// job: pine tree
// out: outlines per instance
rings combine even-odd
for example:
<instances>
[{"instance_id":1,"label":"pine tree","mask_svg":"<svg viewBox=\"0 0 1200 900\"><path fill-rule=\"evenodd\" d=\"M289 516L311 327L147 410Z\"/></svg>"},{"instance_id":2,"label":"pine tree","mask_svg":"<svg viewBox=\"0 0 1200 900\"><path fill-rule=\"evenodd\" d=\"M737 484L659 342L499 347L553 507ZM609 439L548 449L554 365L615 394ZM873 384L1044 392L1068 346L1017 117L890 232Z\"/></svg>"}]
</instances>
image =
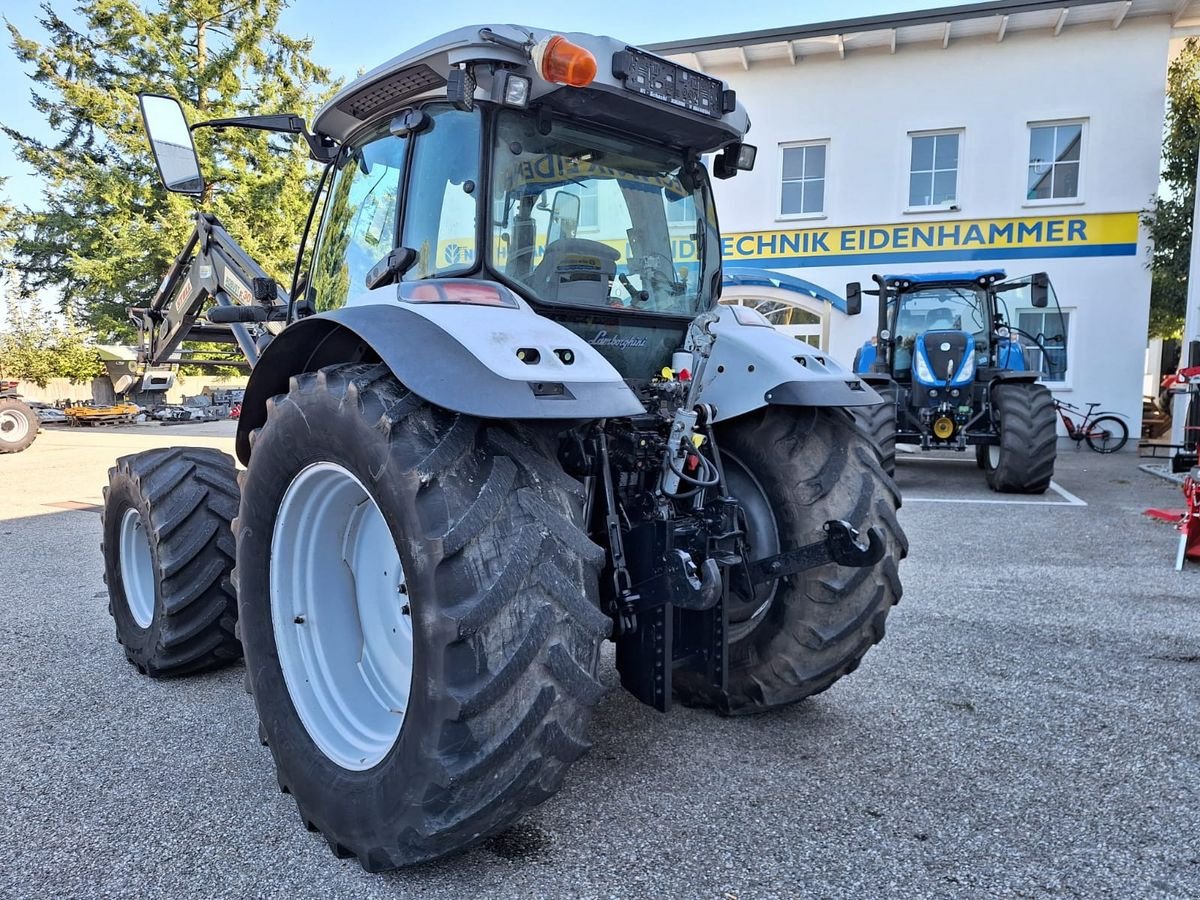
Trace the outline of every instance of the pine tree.
<instances>
[{"instance_id":1,"label":"pine tree","mask_svg":"<svg viewBox=\"0 0 1200 900\"><path fill-rule=\"evenodd\" d=\"M43 207L18 213L11 258L25 290L58 289L67 314L80 313L102 335L128 332L125 307L147 303L192 228L194 201L161 188L141 123L136 96L141 91L171 95L180 100L191 123L224 116L293 112L309 116L330 74L310 60L311 41L283 36L276 27L286 0L159 0L148 8L133 0L86 0L75 10L81 27L74 27L45 3L40 23L49 37L41 44L9 25L14 52L31 70L33 105L44 116L56 139L44 142L4 126L20 157L43 182ZM312 189L312 170L303 141L244 129L194 132L207 184L201 207L216 214L247 252L286 286Z\"/></svg>"},{"instance_id":2,"label":"pine tree","mask_svg":"<svg viewBox=\"0 0 1200 900\"><path fill-rule=\"evenodd\" d=\"M1187 281L1191 250L1193 211L1196 195L1197 155L1200 148L1200 42L1190 37L1168 69L1166 126L1163 149L1163 195L1154 200L1154 210L1143 217L1153 240L1150 336L1177 337L1182 333L1186 308Z\"/></svg>"}]
</instances>

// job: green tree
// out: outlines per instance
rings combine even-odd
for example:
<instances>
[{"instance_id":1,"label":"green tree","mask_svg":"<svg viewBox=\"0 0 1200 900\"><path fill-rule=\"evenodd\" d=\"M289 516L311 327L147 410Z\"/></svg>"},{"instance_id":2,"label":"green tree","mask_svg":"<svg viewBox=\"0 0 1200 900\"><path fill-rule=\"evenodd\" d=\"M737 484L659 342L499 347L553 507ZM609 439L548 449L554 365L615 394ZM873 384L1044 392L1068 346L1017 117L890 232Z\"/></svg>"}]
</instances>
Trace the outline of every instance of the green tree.
<instances>
[{"instance_id":1,"label":"green tree","mask_svg":"<svg viewBox=\"0 0 1200 900\"><path fill-rule=\"evenodd\" d=\"M1178 337L1182 332L1186 308L1187 279L1191 252L1193 213L1196 196L1197 157L1200 146L1200 41L1190 37L1168 69L1166 126L1163 149L1162 181L1164 190L1154 201L1154 209L1143 218L1153 241L1151 260L1152 278L1150 335L1160 337Z\"/></svg>"},{"instance_id":2,"label":"green tree","mask_svg":"<svg viewBox=\"0 0 1200 900\"><path fill-rule=\"evenodd\" d=\"M5 331L0 332L0 375L45 386L51 378L65 378L74 383L83 383L105 373L105 369L95 348L88 343L84 331L69 320L61 325L33 299L25 309L11 296L7 302Z\"/></svg>"},{"instance_id":3,"label":"green tree","mask_svg":"<svg viewBox=\"0 0 1200 900\"><path fill-rule=\"evenodd\" d=\"M130 333L124 308L147 303L192 228L194 201L165 191L159 184L139 116L136 93L146 91L178 97L190 121L237 115L311 111L330 74L310 60L311 41L282 35L276 26L286 0L158 0L147 7L133 0L85 0L75 11L78 29L44 3L40 23L48 38L41 44L9 25L15 55L30 68L34 107L43 114L55 138L46 142L4 126L19 155L44 184L42 208L19 213L11 258L26 293L56 287L68 313L77 312L102 335ZM208 185L201 206L217 215L250 255L286 285L311 192L312 171L302 142L244 129L200 130L195 135Z\"/></svg>"}]
</instances>

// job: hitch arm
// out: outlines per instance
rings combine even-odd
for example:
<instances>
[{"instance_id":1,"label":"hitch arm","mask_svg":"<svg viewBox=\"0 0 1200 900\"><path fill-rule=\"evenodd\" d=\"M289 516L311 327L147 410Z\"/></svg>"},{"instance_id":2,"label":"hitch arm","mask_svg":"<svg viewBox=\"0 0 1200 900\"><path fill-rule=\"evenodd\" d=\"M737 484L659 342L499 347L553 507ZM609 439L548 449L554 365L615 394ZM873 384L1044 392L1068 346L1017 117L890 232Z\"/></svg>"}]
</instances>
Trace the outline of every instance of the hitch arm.
<instances>
[{"instance_id":1,"label":"hitch arm","mask_svg":"<svg viewBox=\"0 0 1200 900\"><path fill-rule=\"evenodd\" d=\"M766 582L797 573L832 562L845 567L866 567L874 565L883 558L885 551L884 539L880 530L872 526L867 533L867 545L858 542L859 532L843 520L831 520L824 523L825 538L820 541L749 563L750 580L754 583Z\"/></svg>"}]
</instances>

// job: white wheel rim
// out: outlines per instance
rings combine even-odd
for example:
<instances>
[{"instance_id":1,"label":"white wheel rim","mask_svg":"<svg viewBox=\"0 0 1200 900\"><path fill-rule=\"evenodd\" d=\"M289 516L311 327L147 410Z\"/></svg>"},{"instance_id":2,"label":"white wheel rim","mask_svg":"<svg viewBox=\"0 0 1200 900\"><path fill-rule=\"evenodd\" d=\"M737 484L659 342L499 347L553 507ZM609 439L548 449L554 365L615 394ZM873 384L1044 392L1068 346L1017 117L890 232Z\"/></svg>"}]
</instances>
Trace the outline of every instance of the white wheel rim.
<instances>
[{"instance_id":1,"label":"white wheel rim","mask_svg":"<svg viewBox=\"0 0 1200 900\"><path fill-rule=\"evenodd\" d=\"M1000 462L1001 449L998 444L993 444L987 446L987 455L989 468L994 469L998 467Z\"/></svg>"},{"instance_id":2,"label":"white wheel rim","mask_svg":"<svg viewBox=\"0 0 1200 900\"><path fill-rule=\"evenodd\" d=\"M155 605L155 582L153 560L149 539L137 508L128 508L123 515L120 528L119 549L121 578L127 604L134 619L141 628L148 628L153 620Z\"/></svg>"},{"instance_id":3,"label":"white wheel rim","mask_svg":"<svg viewBox=\"0 0 1200 900\"><path fill-rule=\"evenodd\" d=\"M283 495L273 531L270 564L270 603L277 654L290 698L310 738L329 759L344 769L362 771L377 765L393 747L404 724L411 691L413 660L413 635L407 588L400 556L387 523L370 493L352 473L337 464L322 462L308 466L297 475Z\"/></svg>"},{"instance_id":4,"label":"white wheel rim","mask_svg":"<svg viewBox=\"0 0 1200 900\"><path fill-rule=\"evenodd\" d=\"M30 424L26 416L11 410L0 412L0 440L10 443L18 443L28 435L30 428Z\"/></svg>"}]
</instances>

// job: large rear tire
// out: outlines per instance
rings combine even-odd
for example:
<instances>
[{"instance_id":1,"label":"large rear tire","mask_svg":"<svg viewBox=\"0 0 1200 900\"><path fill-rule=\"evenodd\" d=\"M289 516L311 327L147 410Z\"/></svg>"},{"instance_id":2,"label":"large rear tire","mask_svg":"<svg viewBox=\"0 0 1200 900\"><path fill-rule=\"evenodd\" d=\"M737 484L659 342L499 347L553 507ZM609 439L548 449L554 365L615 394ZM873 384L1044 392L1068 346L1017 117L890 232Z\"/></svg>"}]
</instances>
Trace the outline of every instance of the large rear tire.
<instances>
[{"instance_id":1,"label":"large rear tire","mask_svg":"<svg viewBox=\"0 0 1200 900\"><path fill-rule=\"evenodd\" d=\"M222 666L241 658L240 646L235 636L236 598L231 580L235 549L230 523L237 511L238 491L234 461L226 454L208 448L166 448L122 457L110 471L102 513L102 546L110 611L115 623L117 639L130 662L151 678L189 674Z\"/></svg>"},{"instance_id":2,"label":"large rear tire","mask_svg":"<svg viewBox=\"0 0 1200 900\"><path fill-rule=\"evenodd\" d=\"M0 401L0 453L14 453L22 451L29 447L36 438L40 425L37 415L29 405L14 397L2 397Z\"/></svg>"},{"instance_id":3,"label":"large rear tire","mask_svg":"<svg viewBox=\"0 0 1200 900\"><path fill-rule=\"evenodd\" d=\"M827 689L841 677L854 671L868 650L884 637L886 616L902 594L897 564L907 553L907 540L896 516L901 498L893 480L885 474L869 437L845 410L771 407L724 424L718 435L728 485L745 510L751 559L758 559L823 539L822 524L831 519L844 519L864 533L872 526L880 528L886 543L885 557L873 567L843 568L831 563L760 587L752 593L736 579L731 592L727 692L718 696L684 679L676 688L685 703L714 706L724 714L752 713L790 704Z\"/></svg>"},{"instance_id":4,"label":"large rear tire","mask_svg":"<svg viewBox=\"0 0 1200 900\"><path fill-rule=\"evenodd\" d=\"M897 388L880 386L875 388L884 401L881 405L869 407L858 407L854 409L854 416L871 439L878 453L881 465L886 474L894 477L896 462L897 413L896 408Z\"/></svg>"},{"instance_id":5,"label":"large rear tire","mask_svg":"<svg viewBox=\"0 0 1200 900\"><path fill-rule=\"evenodd\" d=\"M266 423L255 432L236 526L241 635L262 736L273 754L281 787L293 795L305 826L322 833L338 857L353 856L371 872L416 863L463 849L504 828L559 789L568 766L588 749L584 728L604 689L596 678L600 646L612 623L598 608L597 573L605 554L582 531L582 488L559 467L551 436L530 426L474 419L431 406L404 388L384 365L338 365L293 377L288 394L270 401Z\"/></svg>"},{"instance_id":6,"label":"large rear tire","mask_svg":"<svg viewBox=\"0 0 1200 900\"><path fill-rule=\"evenodd\" d=\"M1047 490L1052 480L1057 452L1057 420L1051 392L1043 385L1032 383L998 384L991 392L991 401L997 418L1000 436L999 443L988 447L985 470L988 485L994 491L1008 493L1040 494Z\"/></svg>"}]
</instances>

